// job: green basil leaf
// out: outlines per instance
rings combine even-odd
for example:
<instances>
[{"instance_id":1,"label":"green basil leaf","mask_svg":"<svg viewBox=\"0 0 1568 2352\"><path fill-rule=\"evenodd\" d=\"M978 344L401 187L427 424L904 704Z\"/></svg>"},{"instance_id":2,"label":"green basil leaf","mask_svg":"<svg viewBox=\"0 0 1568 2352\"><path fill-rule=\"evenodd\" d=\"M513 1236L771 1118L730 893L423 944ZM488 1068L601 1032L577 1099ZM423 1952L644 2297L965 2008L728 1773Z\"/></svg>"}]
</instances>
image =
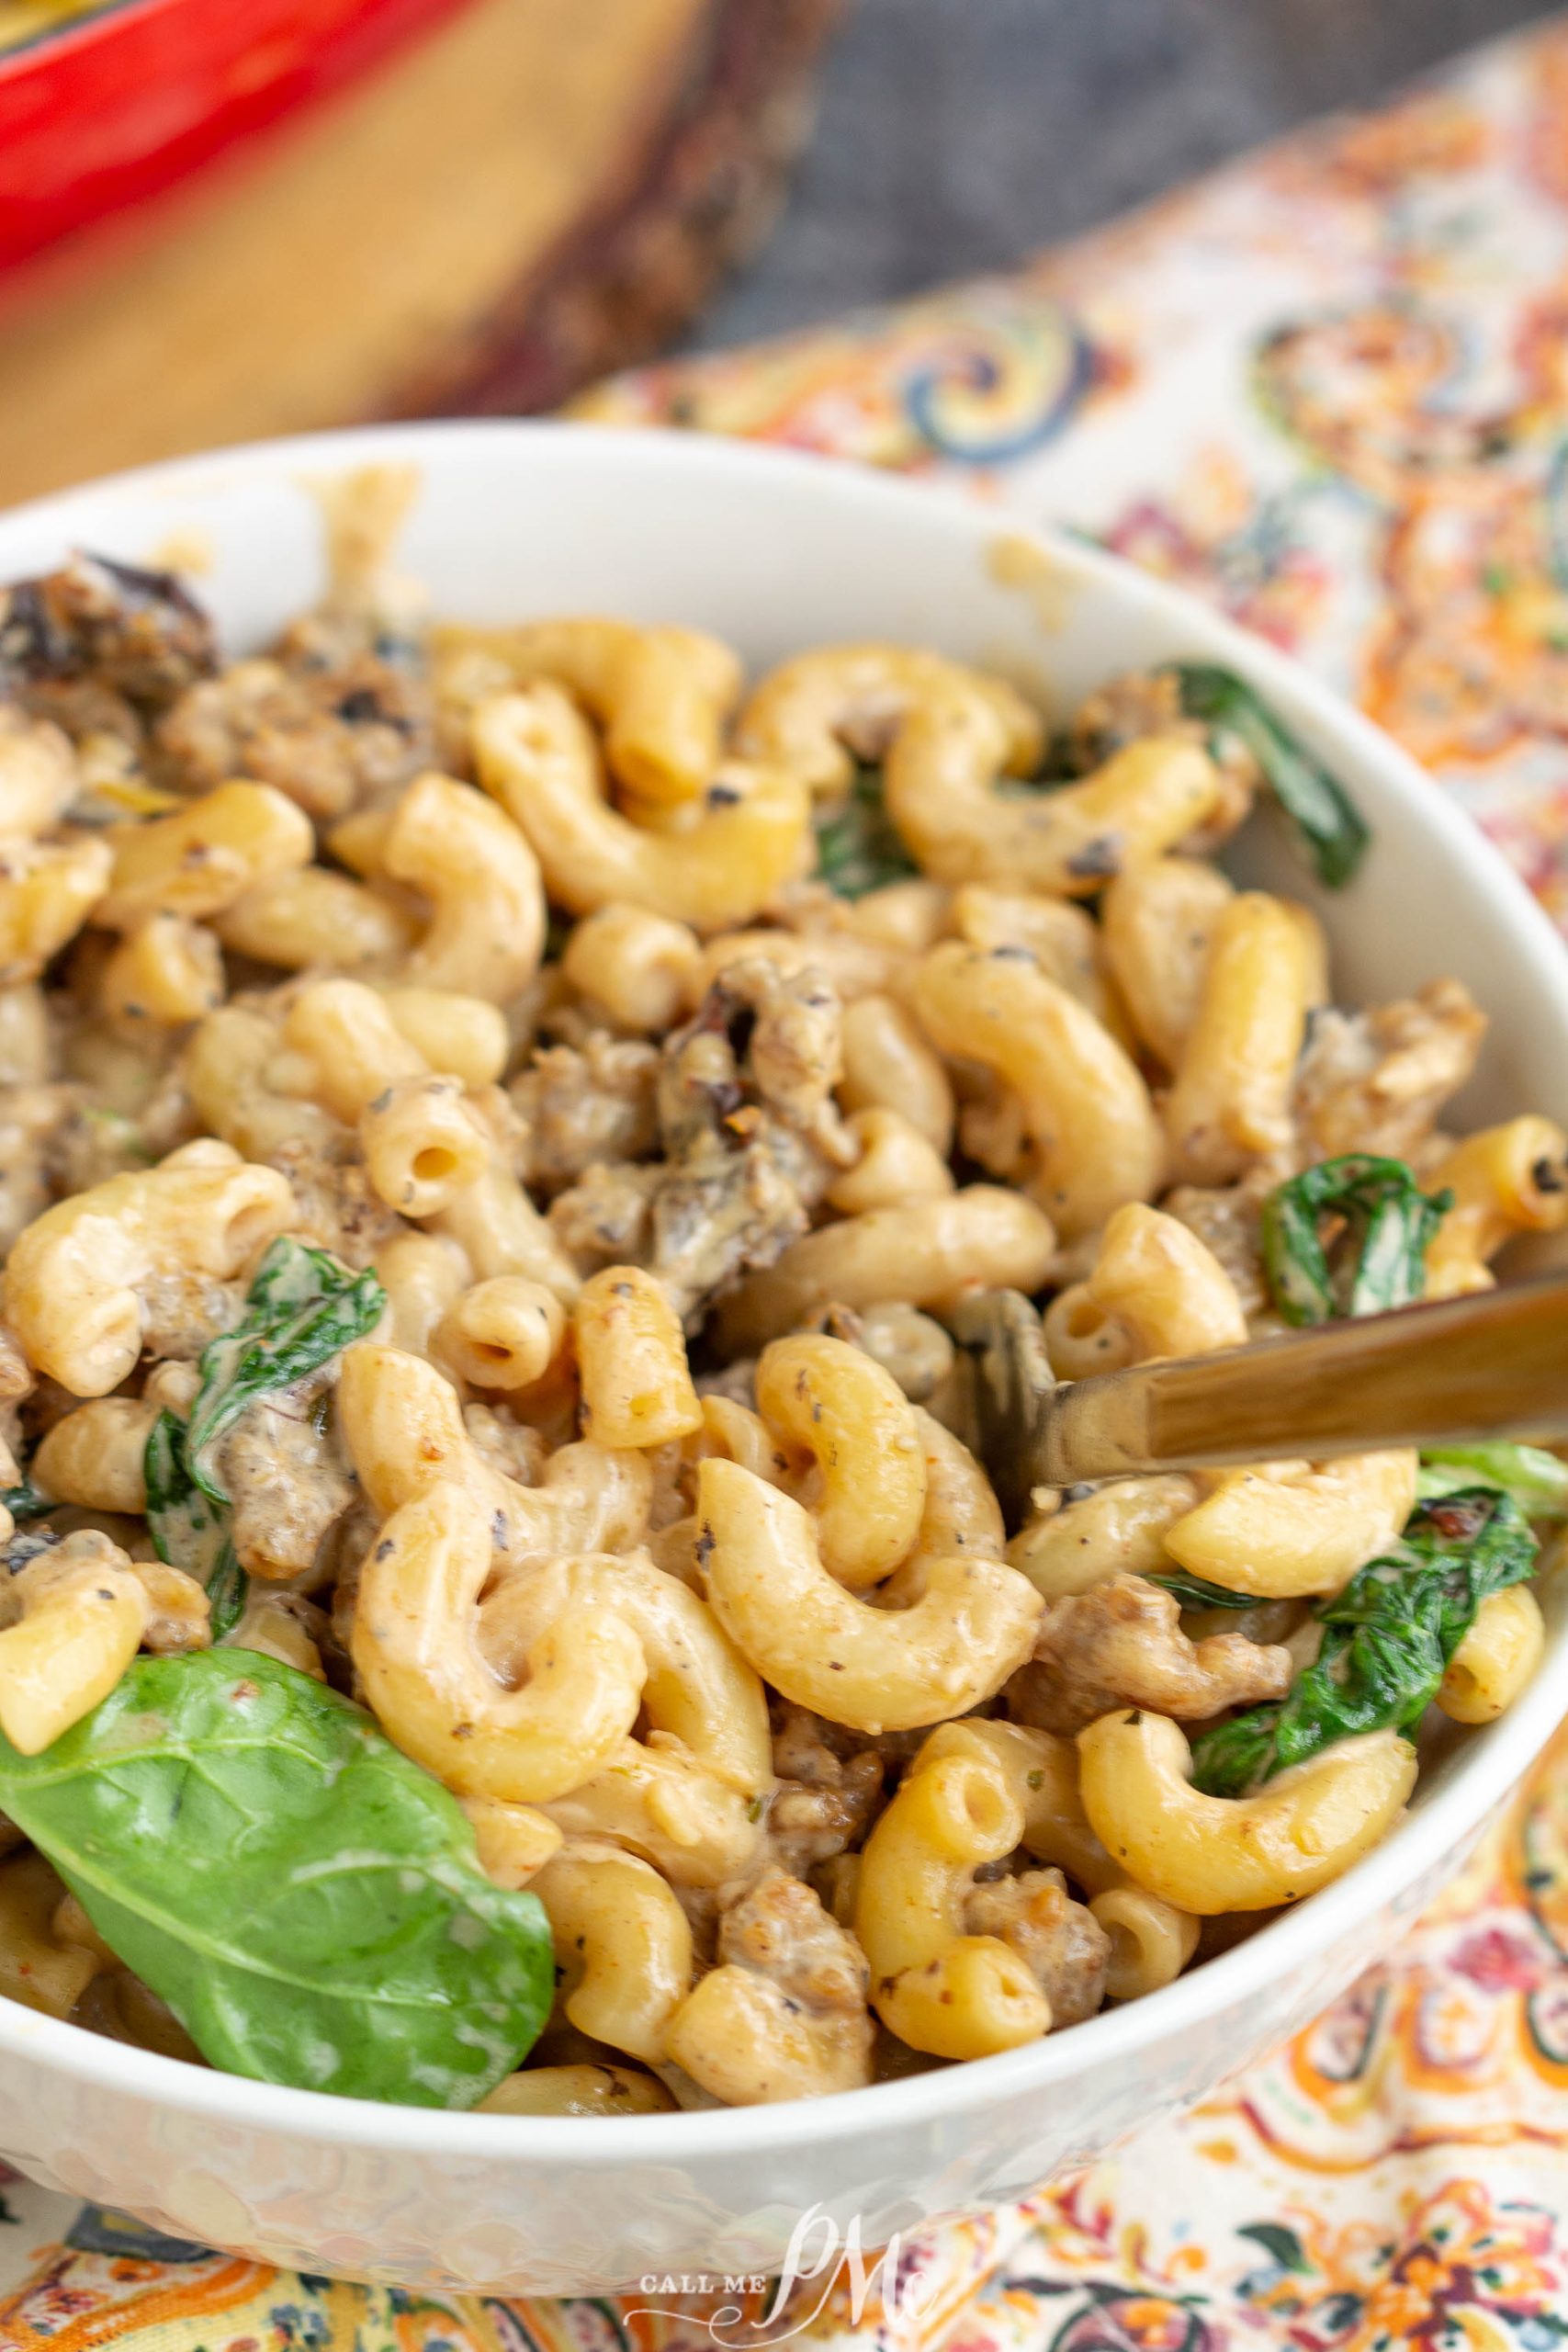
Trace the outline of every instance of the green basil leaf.
<instances>
[{"instance_id":1,"label":"green basil leaf","mask_svg":"<svg viewBox=\"0 0 1568 2352\"><path fill-rule=\"evenodd\" d=\"M283 1236L270 1247L251 1285L246 1313L235 1329L210 1341L201 1359L202 1380L186 1426L186 1449L190 1476L209 1498L221 1504L229 1499L211 1467L216 1442L254 1397L302 1380L375 1327L386 1304L386 1294L372 1270L355 1275L326 1251Z\"/></svg>"},{"instance_id":2,"label":"green basil leaf","mask_svg":"<svg viewBox=\"0 0 1568 2352\"><path fill-rule=\"evenodd\" d=\"M1508 1441L1473 1445L1433 1448L1423 1452L1417 1483L1417 1498L1427 1500L1477 1485L1495 1487L1511 1495L1529 1521L1568 1518L1568 1464L1546 1450Z\"/></svg>"},{"instance_id":3,"label":"green basil leaf","mask_svg":"<svg viewBox=\"0 0 1568 2352\"><path fill-rule=\"evenodd\" d=\"M1490 1487L1472 1486L1416 1506L1396 1550L1365 1564L1339 1594L1318 1604L1315 1613L1325 1628L1318 1658L1297 1678L1284 1700L1251 1709L1202 1735L1193 1747L1194 1784L1208 1794L1238 1795L1339 1739L1386 1727L1409 1735L1436 1694L1444 1672L1485 1597L1533 1576L1540 1547L1513 1496Z\"/></svg>"},{"instance_id":4,"label":"green basil leaf","mask_svg":"<svg viewBox=\"0 0 1568 2352\"><path fill-rule=\"evenodd\" d=\"M1234 736L1252 755L1275 799L1287 819L1299 849L1325 887L1340 889L1352 879L1371 842L1370 829L1340 784L1274 717L1249 685L1231 672L1209 664L1174 664L1185 714L1208 723L1214 736Z\"/></svg>"},{"instance_id":5,"label":"green basil leaf","mask_svg":"<svg viewBox=\"0 0 1568 2352\"><path fill-rule=\"evenodd\" d=\"M1258 1606L1258 1596L1238 1591L1218 1585L1185 1570L1174 1567L1147 1575L1146 1579L1173 1594L1182 1608L1195 1610L1222 1609L1240 1611Z\"/></svg>"},{"instance_id":6,"label":"green basil leaf","mask_svg":"<svg viewBox=\"0 0 1568 2352\"><path fill-rule=\"evenodd\" d=\"M1275 1306L1288 1322L1298 1326L1384 1311L1416 1301L1424 1295L1426 1252L1452 1200L1450 1193L1424 1195L1409 1165L1393 1158L1351 1153L1318 1163L1274 1189L1261 1204L1260 1238L1265 1273ZM1319 1227L1325 1215L1340 1220L1344 1231L1332 1266Z\"/></svg>"},{"instance_id":7,"label":"green basil leaf","mask_svg":"<svg viewBox=\"0 0 1568 2352\"><path fill-rule=\"evenodd\" d=\"M477 1867L472 1831L455 1798L390 1743L364 1712L325 1686L265 1656L209 1649L175 1657L139 1657L107 1700L41 1754L24 1758L0 1738L0 1804L56 1867L113 1951L164 1998L214 2066L262 2080L373 2099L441 2108L469 2108L515 2066L541 2030L554 1995L549 1930L536 1896L496 1888Z\"/></svg>"},{"instance_id":8,"label":"green basil leaf","mask_svg":"<svg viewBox=\"0 0 1568 2352\"><path fill-rule=\"evenodd\" d=\"M817 827L819 875L836 894L853 900L888 884L916 876L919 869L908 854L886 810L880 771L859 767L847 797Z\"/></svg>"}]
</instances>

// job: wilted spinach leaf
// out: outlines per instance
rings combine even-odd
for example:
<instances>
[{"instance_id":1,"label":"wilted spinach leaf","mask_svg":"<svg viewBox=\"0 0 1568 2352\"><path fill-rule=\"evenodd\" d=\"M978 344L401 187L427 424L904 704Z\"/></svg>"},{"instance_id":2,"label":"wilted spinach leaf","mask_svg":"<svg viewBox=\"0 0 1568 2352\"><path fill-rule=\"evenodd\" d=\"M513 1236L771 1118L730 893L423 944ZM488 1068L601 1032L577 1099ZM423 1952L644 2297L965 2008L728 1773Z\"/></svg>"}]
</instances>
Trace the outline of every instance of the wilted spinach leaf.
<instances>
[{"instance_id":1,"label":"wilted spinach leaf","mask_svg":"<svg viewBox=\"0 0 1568 2352\"><path fill-rule=\"evenodd\" d=\"M254 1396L295 1385L374 1328L386 1303L386 1294L372 1270L355 1274L326 1251L286 1236L275 1240L262 1261L249 1292L246 1314L233 1329L212 1340L201 1355L201 1383L186 1425L186 1446L189 1473L202 1491L218 1503L229 1500L210 1467L217 1441Z\"/></svg>"},{"instance_id":2,"label":"wilted spinach leaf","mask_svg":"<svg viewBox=\"0 0 1568 2352\"><path fill-rule=\"evenodd\" d=\"M221 1642L243 1616L248 1592L249 1577L240 1565L228 1534L228 1507L214 1503L191 1479L186 1462L185 1425L166 1408L158 1416L149 1434L142 1460L149 1530L159 1558L196 1577L207 1589L210 1602L210 1627L213 1642Z\"/></svg>"},{"instance_id":3,"label":"wilted spinach leaf","mask_svg":"<svg viewBox=\"0 0 1568 2352\"><path fill-rule=\"evenodd\" d=\"M472 1832L455 1799L345 1698L272 1658L230 1649L135 1659L114 1692L43 1753L24 1758L0 1737L0 1805L56 1867L115 1953L166 2001L213 2065L263 2080L360 2098L432 2107L469 2108L531 2048L550 2007L554 1976L547 1921L536 1896L496 1888L477 1867Z\"/></svg>"},{"instance_id":4,"label":"wilted spinach leaf","mask_svg":"<svg viewBox=\"0 0 1568 2352\"><path fill-rule=\"evenodd\" d=\"M836 894L852 900L888 884L916 876L920 871L905 848L886 810L880 770L859 767L847 797L817 825L819 872Z\"/></svg>"},{"instance_id":5,"label":"wilted spinach leaf","mask_svg":"<svg viewBox=\"0 0 1568 2352\"><path fill-rule=\"evenodd\" d=\"M1303 853L1325 887L1341 888L1352 878L1371 841L1369 828L1342 786L1273 716L1251 687L1233 673L1213 665L1181 663L1174 665L1185 714L1208 723L1213 737L1233 736L1248 750L1288 821Z\"/></svg>"},{"instance_id":6,"label":"wilted spinach leaf","mask_svg":"<svg viewBox=\"0 0 1568 2352\"><path fill-rule=\"evenodd\" d=\"M266 1251L248 1293L246 1313L233 1329L211 1340L201 1356L201 1381L187 1424L165 1409L152 1425L143 1455L149 1529L158 1557L197 1577L209 1591L213 1641L221 1641L243 1614L249 1582L229 1539L229 1498L210 1467L217 1441L254 1398L304 1379L376 1326L387 1297L373 1271L355 1274L324 1250L282 1236Z\"/></svg>"},{"instance_id":7,"label":"wilted spinach leaf","mask_svg":"<svg viewBox=\"0 0 1568 2352\"><path fill-rule=\"evenodd\" d=\"M1239 1611L1257 1607L1259 1596L1218 1585L1183 1569L1172 1566L1149 1575L1147 1579L1174 1595L1182 1609L1199 1610L1222 1609Z\"/></svg>"},{"instance_id":8,"label":"wilted spinach leaf","mask_svg":"<svg viewBox=\"0 0 1568 2352\"><path fill-rule=\"evenodd\" d=\"M1265 1272L1275 1305L1287 1322L1302 1325L1382 1311L1418 1300L1424 1293L1426 1251L1453 1195L1424 1195L1409 1165L1395 1159L1352 1153L1323 1161L1275 1188L1263 1202L1259 1230ZM1319 1227L1325 1215L1339 1218L1342 1227L1332 1267Z\"/></svg>"},{"instance_id":9,"label":"wilted spinach leaf","mask_svg":"<svg viewBox=\"0 0 1568 2352\"><path fill-rule=\"evenodd\" d=\"M1365 1564L1339 1594L1319 1604L1315 1612L1325 1629L1320 1656L1296 1679L1284 1700L1247 1710L1201 1736L1193 1747L1194 1784L1209 1794L1236 1796L1339 1739L1387 1727L1409 1734L1436 1694L1444 1672L1485 1598L1533 1575L1539 1545L1513 1497L1491 1487L1473 1487L1416 1507L1396 1550Z\"/></svg>"},{"instance_id":10,"label":"wilted spinach leaf","mask_svg":"<svg viewBox=\"0 0 1568 2352\"><path fill-rule=\"evenodd\" d=\"M13 1521L19 1523L43 1515L54 1507L50 1498L43 1495L25 1475L18 1485L0 1491L0 1502L8 1511Z\"/></svg>"},{"instance_id":11,"label":"wilted spinach leaf","mask_svg":"<svg viewBox=\"0 0 1568 2352\"><path fill-rule=\"evenodd\" d=\"M1544 1449L1509 1442L1496 1442L1435 1448L1423 1451L1417 1484L1417 1498L1426 1501L1478 1485L1495 1487L1513 1497L1528 1520L1568 1518L1568 1464Z\"/></svg>"}]
</instances>

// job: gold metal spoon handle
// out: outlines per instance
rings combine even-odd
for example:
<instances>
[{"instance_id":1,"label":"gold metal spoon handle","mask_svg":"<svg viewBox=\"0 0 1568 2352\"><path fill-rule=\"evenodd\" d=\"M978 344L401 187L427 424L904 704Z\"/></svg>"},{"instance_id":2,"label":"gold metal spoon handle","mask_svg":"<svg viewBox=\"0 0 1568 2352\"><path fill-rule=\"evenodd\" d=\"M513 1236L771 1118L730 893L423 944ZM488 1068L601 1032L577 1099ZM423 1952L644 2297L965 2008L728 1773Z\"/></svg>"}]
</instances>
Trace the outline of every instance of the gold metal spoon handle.
<instances>
[{"instance_id":1,"label":"gold metal spoon handle","mask_svg":"<svg viewBox=\"0 0 1568 2352\"><path fill-rule=\"evenodd\" d=\"M1054 1388L1029 1450L1028 1483L1055 1487L1124 1474L1232 1465L1287 1455L1318 1459L1393 1446L1469 1442L1518 1433L1568 1435L1568 1276L1554 1275L1494 1291L1327 1325L1213 1355L1162 1361Z\"/></svg>"}]
</instances>

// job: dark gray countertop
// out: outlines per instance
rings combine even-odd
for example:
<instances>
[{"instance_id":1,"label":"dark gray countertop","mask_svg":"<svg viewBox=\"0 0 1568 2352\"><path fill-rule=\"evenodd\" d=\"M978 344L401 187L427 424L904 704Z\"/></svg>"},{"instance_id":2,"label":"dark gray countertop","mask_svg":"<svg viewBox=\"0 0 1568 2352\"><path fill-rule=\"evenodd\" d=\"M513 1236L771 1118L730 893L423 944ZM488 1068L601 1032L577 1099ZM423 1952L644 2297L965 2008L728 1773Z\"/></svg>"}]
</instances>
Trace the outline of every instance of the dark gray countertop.
<instances>
[{"instance_id":1,"label":"dark gray countertop","mask_svg":"<svg viewBox=\"0 0 1568 2352\"><path fill-rule=\"evenodd\" d=\"M707 315L694 341L698 348L740 342L1010 262L1163 191L1213 164L1331 108L1369 105L1449 55L1540 16L1539 0L852 0L848 22L826 62L819 119L787 209L769 245Z\"/></svg>"}]
</instances>

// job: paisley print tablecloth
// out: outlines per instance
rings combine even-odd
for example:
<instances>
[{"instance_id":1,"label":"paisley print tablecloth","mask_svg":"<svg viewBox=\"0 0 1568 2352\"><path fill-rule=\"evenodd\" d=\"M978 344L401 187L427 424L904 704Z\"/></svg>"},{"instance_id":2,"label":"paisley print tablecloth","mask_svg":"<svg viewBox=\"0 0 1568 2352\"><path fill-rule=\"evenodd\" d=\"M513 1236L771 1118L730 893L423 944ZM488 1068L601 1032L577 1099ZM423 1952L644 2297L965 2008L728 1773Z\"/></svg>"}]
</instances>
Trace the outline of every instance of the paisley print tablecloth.
<instances>
[{"instance_id":1,"label":"paisley print tablecloth","mask_svg":"<svg viewBox=\"0 0 1568 2352\"><path fill-rule=\"evenodd\" d=\"M580 401L580 414L736 434L964 483L979 496L1074 526L1200 593L1309 662L1395 732L1495 838L1568 929L1568 22L1482 52L1375 118L1327 124L1024 270L760 349L645 369ZM1339 2352L1411 2346L1544 2352L1568 2339L1568 1732L1461 1878L1399 1950L1312 2029L1197 2112L1150 2128L1117 2159L988 2218L933 2231L902 2252L895 2294L808 2280L761 2338L750 2326L769 2299L725 2326L702 2295L497 2305L335 2285L167 2243L12 2180L0 2195L0 2346L73 2352L145 2333L142 2352L678 2352L785 2335L916 2352L1208 2352L1263 2345Z\"/></svg>"}]
</instances>

